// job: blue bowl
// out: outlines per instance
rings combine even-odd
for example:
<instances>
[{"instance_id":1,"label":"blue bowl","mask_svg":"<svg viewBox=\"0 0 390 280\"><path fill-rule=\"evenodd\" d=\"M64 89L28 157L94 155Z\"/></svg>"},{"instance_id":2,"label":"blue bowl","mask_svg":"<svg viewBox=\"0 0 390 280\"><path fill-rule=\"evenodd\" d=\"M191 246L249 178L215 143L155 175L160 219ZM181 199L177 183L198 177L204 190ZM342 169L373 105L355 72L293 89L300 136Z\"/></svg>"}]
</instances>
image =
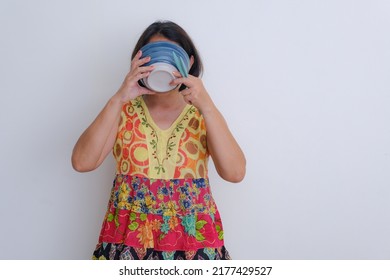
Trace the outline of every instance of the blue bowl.
<instances>
[{"instance_id":1,"label":"blue bowl","mask_svg":"<svg viewBox=\"0 0 390 280\"><path fill-rule=\"evenodd\" d=\"M176 87L169 84L174 78L172 71L179 71L183 77L187 77L190 66L190 60L188 55L184 49L178 45L167 41L160 41L158 42L153 42L146 45L141 48L142 54L141 58L148 57L148 55L152 59L143 66L155 65L155 69L149 74L149 76L139 81L141 85L146 87L156 92L168 92Z\"/></svg>"},{"instance_id":2,"label":"blue bowl","mask_svg":"<svg viewBox=\"0 0 390 280\"><path fill-rule=\"evenodd\" d=\"M142 54L142 58L149 56L152 58L145 66L151 65L155 63L167 63L173 66L178 69L182 76L187 76L190 68L190 59L188 55L184 49L180 46L174 43L169 42L165 41L161 41L157 42L153 42L146 45L141 48Z\"/></svg>"}]
</instances>

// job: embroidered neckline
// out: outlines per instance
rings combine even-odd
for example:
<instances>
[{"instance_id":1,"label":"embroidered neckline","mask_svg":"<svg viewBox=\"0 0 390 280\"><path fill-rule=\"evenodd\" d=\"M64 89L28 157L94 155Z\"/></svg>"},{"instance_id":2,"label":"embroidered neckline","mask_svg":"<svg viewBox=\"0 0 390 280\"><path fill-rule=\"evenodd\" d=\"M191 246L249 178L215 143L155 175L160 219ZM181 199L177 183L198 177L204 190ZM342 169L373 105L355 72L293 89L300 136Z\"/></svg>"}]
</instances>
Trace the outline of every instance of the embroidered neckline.
<instances>
[{"instance_id":1,"label":"embroidered neckline","mask_svg":"<svg viewBox=\"0 0 390 280\"><path fill-rule=\"evenodd\" d=\"M150 125L155 128L155 131L160 133L161 134L170 134L173 129L176 129L179 124L183 119L190 109L194 107L193 105L187 104L186 105L182 110L178 116L168 128L164 129L160 128L154 120L150 113L149 109L147 106L145 101L142 96L138 98L140 102L145 116L148 121L149 125Z\"/></svg>"},{"instance_id":2,"label":"embroidered neckline","mask_svg":"<svg viewBox=\"0 0 390 280\"><path fill-rule=\"evenodd\" d=\"M183 110L179 116L173 123L170 128L164 130L158 127L152 118L145 103L142 99L142 97L140 97L135 100L134 106L139 109L141 124L150 132L148 132L151 137L151 141L149 143L153 151L152 156L157 161L157 165L154 168L159 176L161 172L165 174L164 162L170 158L173 154L173 151L177 149L178 141L175 139L184 131L185 127L184 123L189 120L191 115L195 113L196 109L193 105L187 105ZM165 148L165 153L160 159L159 154L159 142L164 140L160 138L167 138L166 146L162 146Z\"/></svg>"}]
</instances>

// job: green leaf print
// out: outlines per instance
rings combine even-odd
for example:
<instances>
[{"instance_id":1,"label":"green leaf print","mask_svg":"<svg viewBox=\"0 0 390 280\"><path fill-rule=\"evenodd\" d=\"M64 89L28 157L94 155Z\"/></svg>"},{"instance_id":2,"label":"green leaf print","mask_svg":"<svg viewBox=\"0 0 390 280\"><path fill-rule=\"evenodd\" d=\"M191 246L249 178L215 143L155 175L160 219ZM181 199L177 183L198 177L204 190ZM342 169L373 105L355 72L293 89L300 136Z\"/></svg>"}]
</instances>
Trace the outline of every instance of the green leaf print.
<instances>
[{"instance_id":1,"label":"green leaf print","mask_svg":"<svg viewBox=\"0 0 390 280\"><path fill-rule=\"evenodd\" d=\"M196 231L196 239L197 241L201 241L205 240L205 237L198 231Z\"/></svg>"},{"instance_id":2,"label":"green leaf print","mask_svg":"<svg viewBox=\"0 0 390 280\"><path fill-rule=\"evenodd\" d=\"M221 231L221 227L218 225L216 225L216 231L219 232Z\"/></svg>"},{"instance_id":3,"label":"green leaf print","mask_svg":"<svg viewBox=\"0 0 390 280\"><path fill-rule=\"evenodd\" d=\"M147 217L147 214L143 213L141 214L140 215L140 220L142 221L146 221Z\"/></svg>"},{"instance_id":4,"label":"green leaf print","mask_svg":"<svg viewBox=\"0 0 390 280\"><path fill-rule=\"evenodd\" d=\"M158 176L162 170L163 173L165 173L165 171L164 167L160 164L160 165L155 167L155 168L157 171Z\"/></svg>"},{"instance_id":5,"label":"green leaf print","mask_svg":"<svg viewBox=\"0 0 390 280\"><path fill-rule=\"evenodd\" d=\"M179 123L176 127L176 131L178 132L183 129L184 129L184 127L182 123Z\"/></svg>"},{"instance_id":6,"label":"green leaf print","mask_svg":"<svg viewBox=\"0 0 390 280\"><path fill-rule=\"evenodd\" d=\"M114 220L114 216L111 212L109 215L108 213L107 220L108 222L112 222Z\"/></svg>"},{"instance_id":7,"label":"green leaf print","mask_svg":"<svg viewBox=\"0 0 390 280\"><path fill-rule=\"evenodd\" d=\"M136 222L134 222L132 223L127 227L132 231L134 231L138 228L139 224Z\"/></svg>"},{"instance_id":8,"label":"green leaf print","mask_svg":"<svg viewBox=\"0 0 390 280\"><path fill-rule=\"evenodd\" d=\"M196 222L196 230L199 230L203 228L205 224L206 224L208 223L204 220L200 220Z\"/></svg>"},{"instance_id":9,"label":"green leaf print","mask_svg":"<svg viewBox=\"0 0 390 280\"><path fill-rule=\"evenodd\" d=\"M115 210L114 223L115 221L115 226L118 228L120 224L119 221L119 215L118 217L119 213L119 209L118 208Z\"/></svg>"},{"instance_id":10,"label":"green leaf print","mask_svg":"<svg viewBox=\"0 0 390 280\"><path fill-rule=\"evenodd\" d=\"M142 125L146 125L144 126L149 127L149 125L145 117L143 117L141 118L142 122Z\"/></svg>"},{"instance_id":11,"label":"green leaf print","mask_svg":"<svg viewBox=\"0 0 390 280\"><path fill-rule=\"evenodd\" d=\"M130 215L130 220L132 221L136 220L136 215L133 211Z\"/></svg>"},{"instance_id":12,"label":"green leaf print","mask_svg":"<svg viewBox=\"0 0 390 280\"><path fill-rule=\"evenodd\" d=\"M224 236L224 232L222 231L220 231L218 235L219 240L223 240Z\"/></svg>"},{"instance_id":13,"label":"green leaf print","mask_svg":"<svg viewBox=\"0 0 390 280\"><path fill-rule=\"evenodd\" d=\"M155 149L157 148L157 144L156 140L153 139L150 143L150 144L154 150Z\"/></svg>"},{"instance_id":14,"label":"green leaf print","mask_svg":"<svg viewBox=\"0 0 390 280\"><path fill-rule=\"evenodd\" d=\"M177 144L170 142L172 143L169 143L167 148L168 148L169 151L172 151L173 149L176 145Z\"/></svg>"}]
</instances>

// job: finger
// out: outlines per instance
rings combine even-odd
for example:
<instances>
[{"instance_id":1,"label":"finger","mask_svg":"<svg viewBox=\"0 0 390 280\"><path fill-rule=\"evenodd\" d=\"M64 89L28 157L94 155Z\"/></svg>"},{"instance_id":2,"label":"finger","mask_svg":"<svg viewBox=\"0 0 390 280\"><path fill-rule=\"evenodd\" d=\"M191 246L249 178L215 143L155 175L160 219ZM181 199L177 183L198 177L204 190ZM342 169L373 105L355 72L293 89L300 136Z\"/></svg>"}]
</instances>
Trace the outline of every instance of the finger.
<instances>
[{"instance_id":1,"label":"finger","mask_svg":"<svg viewBox=\"0 0 390 280\"><path fill-rule=\"evenodd\" d=\"M177 71L173 71L172 74L177 78L183 78L182 74L181 73ZM186 77L190 79L195 77L195 76L188 74L188 77Z\"/></svg>"},{"instance_id":2,"label":"finger","mask_svg":"<svg viewBox=\"0 0 390 280\"><path fill-rule=\"evenodd\" d=\"M184 96L184 98L183 98L186 103L192 105L192 102L188 96Z\"/></svg>"},{"instance_id":3,"label":"finger","mask_svg":"<svg viewBox=\"0 0 390 280\"><path fill-rule=\"evenodd\" d=\"M182 78L177 78L171 81L170 85L175 86L182 84L185 84L188 88L189 86L189 80L186 78L180 77Z\"/></svg>"},{"instance_id":4,"label":"finger","mask_svg":"<svg viewBox=\"0 0 390 280\"><path fill-rule=\"evenodd\" d=\"M172 80L172 82L170 83L172 86L177 85L184 83L183 77L182 77L181 73L177 71L173 71L172 73L176 79Z\"/></svg>"},{"instance_id":5,"label":"finger","mask_svg":"<svg viewBox=\"0 0 390 280\"><path fill-rule=\"evenodd\" d=\"M134 57L133 60L139 60L142 55L142 50L139 50Z\"/></svg>"},{"instance_id":6,"label":"finger","mask_svg":"<svg viewBox=\"0 0 390 280\"><path fill-rule=\"evenodd\" d=\"M151 59L151 57L149 56L145 57L144 57L135 62L136 65L139 66L140 66L150 61Z\"/></svg>"},{"instance_id":7,"label":"finger","mask_svg":"<svg viewBox=\"0 0 390 280\"><path fill-rule=\"evenodd\" d=\"M191 88L192 87L194 82L192 78L194 77L190 75L188 76L190 77L182 77L181 74L175 71L171 73L177 78L173 80L170 84L170 85L175 86L182 84L183 84L187 87Z\"/></svg>"},{"instance_id":8,"label":"finger","mask_svg":"<svg viewBox=\"0 0 390 280\"><path fill-rule=\"evenodd\" d=\"M181 94L186 97L187 95L188 97L191 93L190 89L188 88L185 89L179 92Z\"/></svg>"},{"instance_id":9,"label":"finger","mask_svg":"<svg viewBox=\"0 0 390 280\"><path fill-rule=\"evenodd\" d=\"M136 71L138 73L150 72L153 71L154 67L155 66L141 66L143 67L138 67Z\"/></svg>"},{"instance_id":10,"label":"finger","mask_svg":"<svg viewBox=\"0 0 390 280\"><path fill-rule=\"evenodd\" d=\"M141 72L143 73L139 73L135 76L137 81L139 81L139 80L147 77L148 75L149 77L150 72Z\"/></svg>"},{"instance_id":11,"label":"finger","mask_svg":"<svg viewBox=\"0 0 390 280\"><path fill-rule=\"evenodd\" d=\"M131 64L133 68L138 67L150 61L151 59L151 57L149 56L142 58L138 57L138 52L137 54L133 59L131 63Z\"/></svg>"},{"instance_id":12,"label":"finger","mask_svg":"<svg viewBox=\"0 0 390 280\"><path fill-rule=\"evenodd\" d=\"M177 78L181 78L182 77L181 73L177 71L173 71L172 74Z\"/></svg>"},{"instance_id":13,"label":"finger","mask_svg":"<svg viewBox=\"0 0 390 280\"><path fill-rule=\"evenodd\" d=\"M142 79L146 77L150 74L150 72L134 73L130 72L126 77L126 81L131 82L137 82Z\"/></svg>"},{"instance_id":14,"label":"finger","mask_svg":"<svg viewBox=\"0 0 390 280\"><path fill-rule=\"evenodd\" d=\"M147 57L136 61L133 61L131 64L131 69L133 70L149 62L150 61L150 57Z\"/></svg>"},{"instance_id":15,"label":"finger","mask_svg":"<svg viewBox=\"0 0 390 280\"><path fill-rule=\"evenodd\" d=\"M131 61L131 65L133 69L133 66L137 60L138 61L141 57L142 55L142 51L140 50L139 50L132 59Z\"/></svg>"}]
</instances>

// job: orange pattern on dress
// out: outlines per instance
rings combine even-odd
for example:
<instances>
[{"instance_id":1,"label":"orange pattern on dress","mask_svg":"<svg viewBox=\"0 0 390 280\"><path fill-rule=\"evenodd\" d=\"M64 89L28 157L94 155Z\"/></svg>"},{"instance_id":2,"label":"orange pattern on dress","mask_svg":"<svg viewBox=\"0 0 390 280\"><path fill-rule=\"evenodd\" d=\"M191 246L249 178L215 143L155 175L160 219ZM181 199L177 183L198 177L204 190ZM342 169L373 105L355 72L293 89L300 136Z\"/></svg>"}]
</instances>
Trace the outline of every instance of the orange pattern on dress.
<instances>
[{"instance_id":1,"label":"orange pattern on dress","mask_svg":"<svg viewBox=\"0 0 390 280\"><path fill-rule=\"evenodd\" d=\"M179 143L177 162L175 172L174 174L175 178L207 178L207 160L209 155L207 149L206 131L205 124L202 117L198 110L193 117L189 121L187 129L183 133Z\"/></svg>"},{"instance_id":2,"label":"orange pattern on dress","mask_svg":"<svg viewBox=\"0 0 390 280\"><path fill-rule=\"evenodd\" d=\"M145 142L146 136L141 125L141 122L138 115L134 109L131 102L124 106L121 114L121 118L116 141L114 145L113 153L117 163L117 174L135 174L147 177L149 168L148 149L146 141Z\"/></svg>"},{"instance_id":3,"label":"orange pattern on dress","mask_svg":"<svg viewBox=\"0 0 390 280\"><path fill-rule=\"evenodd\" d=\"M167 256L175 251L196 251L201 249L212 258L216 252L224 246L222 221L209 187L207 165L208 157L206 128L204 118L194 106L187 105L169 129L161 131L153 120L143 100L141 96L122 107L121 118L113 153L117 163L117 172L99 240L100 248L105 248L106 244L123 244L131 248L139 250L138 257L143 252L140 248L151 249L161 251Z\"/></svg>"},{"instance_id":4,"label":"orange pattern on dress","mask_svg":"<svg viewBox=\"0 0 390 280\"><path fill-rule=\"evenodd\" d=\"M208 174L207 169L208 157L206 133L205 123L202 114L192 106L184 116L176 121L170 134L166 135L167 143L158 143L163 138L158 136L161 133L157 127L153 127L150 115L146 111L144 102L139 98L130 102L123 107L120 124L113 152L117 163L117 174L133 175L157 178L160 176L150 176L153 170L160 168L162 173L167 172L173 161L174 169L170 178L207 178ZM165 156L157 165L155 160L160 154ZM156 150L162 147L166 150ZM148 149L156 149L154 152Z\"/></svg>"}]
</instances>

